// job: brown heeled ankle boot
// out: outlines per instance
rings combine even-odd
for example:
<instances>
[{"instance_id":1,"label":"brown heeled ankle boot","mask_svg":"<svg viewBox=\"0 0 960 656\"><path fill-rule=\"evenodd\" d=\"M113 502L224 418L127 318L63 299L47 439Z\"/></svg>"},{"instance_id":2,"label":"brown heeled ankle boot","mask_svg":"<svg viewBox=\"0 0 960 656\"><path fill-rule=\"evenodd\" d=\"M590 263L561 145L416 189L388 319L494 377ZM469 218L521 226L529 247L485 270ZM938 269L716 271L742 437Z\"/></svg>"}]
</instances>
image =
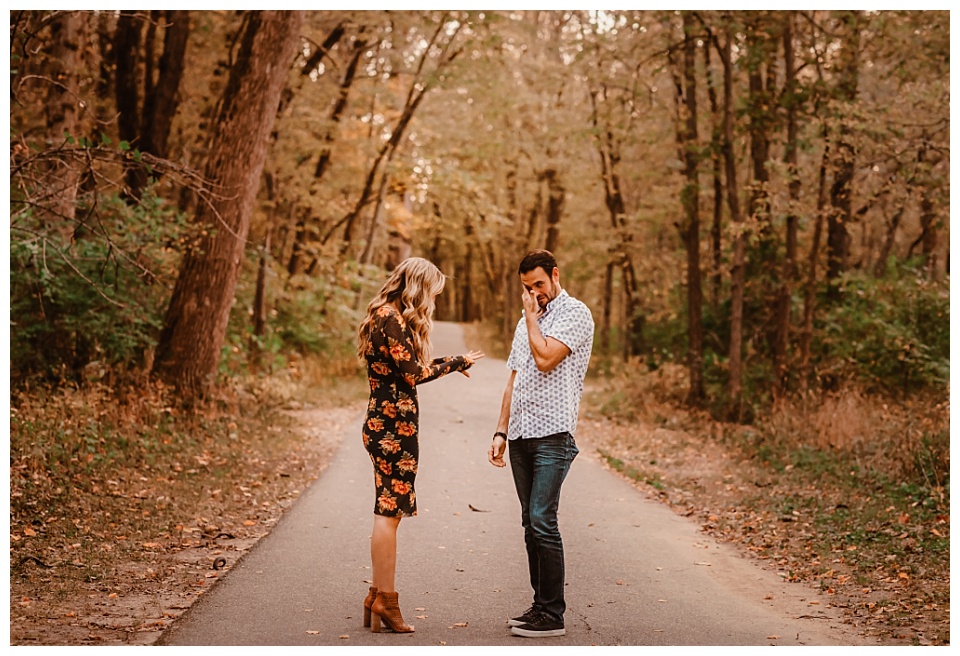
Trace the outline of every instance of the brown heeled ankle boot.
<instances>
[{"instance_id":1,"label":"brown heeled ankle boot","mask_svg":"<svg viewBox=\"0 0 960 656\"><path fill-rule=\"evenodd\" d=\"M398 593L378 591L371 607L371 631L377 633L381 632L381 618L388 628L397 633L407 633L414 632L414 627L405 623L398 605Z\"/></svg>"},{"instance_id":2,"label":"brown heeled ankle boot","mask_svg":"<svg viewBox=\"0 0 960 656\"><path fill-rule=\"evenodd\" d=\"M371 586L367 595L363 602L363 627L371 627L371 609L373 602L377 596L378 591L376 587Z\"/></svg>"}]
</instances>

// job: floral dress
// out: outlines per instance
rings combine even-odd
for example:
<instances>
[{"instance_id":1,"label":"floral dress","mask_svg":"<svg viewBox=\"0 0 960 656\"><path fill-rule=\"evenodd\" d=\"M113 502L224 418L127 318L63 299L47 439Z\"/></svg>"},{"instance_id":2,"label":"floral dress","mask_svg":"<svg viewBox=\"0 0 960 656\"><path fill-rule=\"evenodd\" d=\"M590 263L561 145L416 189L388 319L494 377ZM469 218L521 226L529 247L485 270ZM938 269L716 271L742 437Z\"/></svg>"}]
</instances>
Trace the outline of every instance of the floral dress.
<instances>
[{"instance_id":1,"label":"floral dress","mask_svg":"<svg viewBox=\"0 0 960 656\"><path fill-rule=\"evenodd\" d=\"M363 442L374 466L376 491L375 514L394 517L417 515L414 481L417 473L419 450L418 439L418 401L416 385L430 381L454 371L465 371L470 365L464 356L437 358L428 365L416 362L411 334L400 314L390 304L377 309L370 340L365 356L371 393L363 429Z\"/></svg>"}]
</instances>

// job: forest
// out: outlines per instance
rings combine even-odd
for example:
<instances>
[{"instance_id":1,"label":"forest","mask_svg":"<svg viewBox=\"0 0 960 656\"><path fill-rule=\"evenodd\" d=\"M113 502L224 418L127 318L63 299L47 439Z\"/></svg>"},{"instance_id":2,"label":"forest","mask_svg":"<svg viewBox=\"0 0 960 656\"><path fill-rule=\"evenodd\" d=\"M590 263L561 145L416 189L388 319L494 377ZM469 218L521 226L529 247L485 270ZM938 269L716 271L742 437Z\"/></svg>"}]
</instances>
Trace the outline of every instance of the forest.
<instances>
[{"instance_id":1,"label":"forest","mask_svg":"<svg viewBox=\"0 0 960 656\"><path fill-rule=\"evenodd\" d=\"M77 542L100 505L96 493L146 463L156 469L185 448L216 460L238 433L277 421L268 407L292 388L307 388L331 404L352 402L363 382L354 333L369 299L395 265L412 254L428 258L449 276L435 318L468 324L489 354L503 356L520 313L517 262L533 247L556 253L564 288L592 308L596 329L588 399L602 420L624 425L682 417L685 431L807 482L860 472L837 493L878 498L840 501L855 522L881 522L871 546L897 554L891 585L947 577L946 587L905 593L913 605L890 626L907 627L930 604L938 627L949 608L949 508L950 40L948 11L765 11L67 11L10 11L10 324L12 577L26 587L42 580L23 559L70 561L47 554ZM641 481L643 472L609 447L610 466ZM869 513L897 506L893 529ZM947 626L914 641L950 642Z\"/></svg>"}]
</instances>

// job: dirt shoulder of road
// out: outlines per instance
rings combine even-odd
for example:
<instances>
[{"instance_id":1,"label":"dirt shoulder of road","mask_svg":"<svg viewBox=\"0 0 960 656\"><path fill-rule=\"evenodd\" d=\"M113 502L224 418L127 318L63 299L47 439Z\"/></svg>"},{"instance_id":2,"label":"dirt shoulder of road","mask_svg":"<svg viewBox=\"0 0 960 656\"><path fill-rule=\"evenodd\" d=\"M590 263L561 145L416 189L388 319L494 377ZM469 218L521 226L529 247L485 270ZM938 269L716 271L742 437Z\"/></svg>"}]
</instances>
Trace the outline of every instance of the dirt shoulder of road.
<instances>
[{"instance_id":1,"label":"dirt shoulder of road","mask_svg":"<svg viewBox=\"0 0 960 656\"><path fill-rule=\"evenodd\" d=\"M734 546L760 566L777 572L788 586L804 586L822 593L828 604L841 610L847 624L876 645L949 645L949 557L922 550L915 535L920 530L949 537L949 518L941 515L935 525L906 530L903 510L886 509L892 517L882 523L877 517L863 518L863 525L856 526L854 499L802 475L784 475L767 464L746 457L718 434L727 428L676 407L660 406L650 422L638 417L628 421L612 419L600 410L610 389L595 384L587 393L576 437L582 448L596 455L601 463L648 496L699 525L702 532ZM824 523L823 515L841 516L849 503L851 516L843 526ZM866 522L890 533L885 543L872 539ZM859 542L849 537L858 532Z\"/></svg>"},{"instance_id":2,"label":"dirt shoulder of road","mask_svg":"<svg viewBox=\"0 0 960 656\"><path fill-rule=\"evenodd\" d=\"M211 423L212 439L184 441L184 450L136 468L118 467L75 484L71 494L58 496L56 505L37 504L20 498L11 516L10 609L10 645L150 645L275 526L285 512L330 463L346 426L362 413L362 402L343 407L305 407L295 402L253 418L223 417ZM44 490L26 462L11 476L12 495L41 494ZM225 422L224 435L216 429ZM63 490L63 482L50 495Z\"/></svg>"}]
</instances>

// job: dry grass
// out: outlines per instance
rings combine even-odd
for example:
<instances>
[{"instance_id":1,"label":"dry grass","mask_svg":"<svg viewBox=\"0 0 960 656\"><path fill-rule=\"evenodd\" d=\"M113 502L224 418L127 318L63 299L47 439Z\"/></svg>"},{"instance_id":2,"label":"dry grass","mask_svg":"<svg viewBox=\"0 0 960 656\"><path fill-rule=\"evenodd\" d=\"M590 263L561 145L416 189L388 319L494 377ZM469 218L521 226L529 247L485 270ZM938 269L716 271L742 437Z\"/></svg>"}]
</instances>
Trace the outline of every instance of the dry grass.
<instances>
[{"instance_id":1,"label":"dry grass","mask_svg":"<svg viewBox=\"0 0 960 656\"><path fill-rule=\"evenodd\" d=\"M613 469L680 514L697 519L706 533L738 545L765 567L773 568L788 582L819 587L847 616L847 621L879 644L949 644L949 409L945 399L914 399L904 402L872 397L853 389L833 394L791 399L751 426L721 423L681 406L686 386L685 370L677 366L647 375L621 374L589 384L578 434Z\"/></svg>"},{"instance_id":2,"label":"dry grass","mask_svg":"<svg viewBox=\"0 0 960 656\"><path fill-rule=\"evenodd\" d=\"M865 468L934 488L944 487L949 477L949 403L946 398L939 402L921 399L900 403L888 398L867 395L854 387L839 392L793 398L778 404L760 426L765 433L787 448L809 447L818 451L840 454L854 460Z\"/></svg>"},{"instance_id":3,"label":"dry grass","mask_svg":"<svg viewBox=\"0 0 960 656\"><path fill-rule=\"evenodd\" d=\"M296 371L252 380L221 390L219 397L189 411L178 406L168 388L142 380L115 387L94 383L72 389L18 391L11 396L11 534L10 573L11 645L150 644L223 573L216 560L223 557L227 570L277 522L284 511L325 467L340 435L340 426L362 410L363 387L360 378L329 380L326 387L304 385Z\"/></svg>"}]
</instances>

